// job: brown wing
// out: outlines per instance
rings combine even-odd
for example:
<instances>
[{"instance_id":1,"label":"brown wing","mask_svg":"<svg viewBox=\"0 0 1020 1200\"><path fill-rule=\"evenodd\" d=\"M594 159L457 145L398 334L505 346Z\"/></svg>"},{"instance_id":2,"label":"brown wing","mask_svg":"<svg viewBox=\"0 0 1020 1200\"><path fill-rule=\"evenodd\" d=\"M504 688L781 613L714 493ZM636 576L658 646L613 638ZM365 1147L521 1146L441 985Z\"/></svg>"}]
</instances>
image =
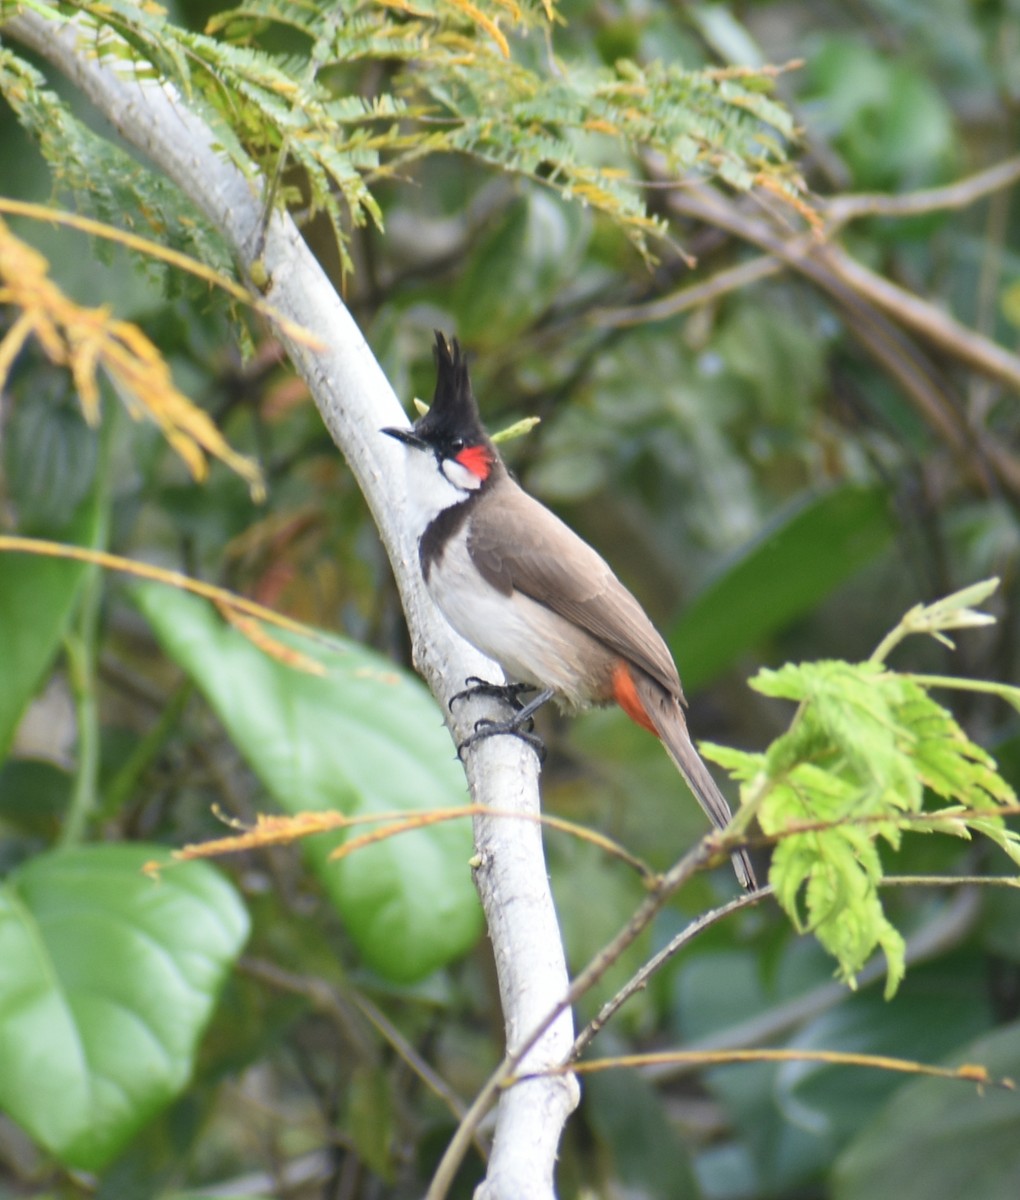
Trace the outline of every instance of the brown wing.
<instances>
[{"instance_id":1,"label":"brown wing","mask_svg":"<svg viewBox=\"0 0 1020 1200\"><path fill-rule=\"evenodd\" d=\"M515 589L590 632L599 641L645 671L671 693L683 699L679 678L670 651L637 600L623 585L600 555L545 507L507 478L499 482L498 499L491 493L487 504L478 504L471 518L468 546L472 561L487 580L506 594Z\"/></svg>"}]
</instances>

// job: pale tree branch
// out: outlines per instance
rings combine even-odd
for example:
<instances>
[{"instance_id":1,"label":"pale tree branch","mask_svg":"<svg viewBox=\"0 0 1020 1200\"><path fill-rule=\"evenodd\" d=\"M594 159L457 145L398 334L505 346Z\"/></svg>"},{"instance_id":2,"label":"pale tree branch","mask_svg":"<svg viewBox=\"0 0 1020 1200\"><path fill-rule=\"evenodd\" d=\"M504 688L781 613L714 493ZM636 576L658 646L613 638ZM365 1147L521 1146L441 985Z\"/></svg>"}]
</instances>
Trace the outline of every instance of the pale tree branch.
<instances>
[{"instance_id":1,"label":"pale tree branch","mask_svg":"<svg viewBox=\"0 0 1020 1200\"><path fill-rule=\"evenodd\" d=\"M455 740L463 740L480 717L497 715L492 700L472 699L449 713L448 701L470 675L499 679L496 667L457 637L436 611L422 585L404 491L401 449L378 431L403 419L399 403L358 327L289 217L274 211L264 229L261 191L217 149L213 133L171 87L136 73L128 55L95 57L95 29L80 16L59 25L27 9L5 25L3 32L30 46L80 89L126 141L140 151L188 197L229 243L246 278L258 260L269 280L264 297L282 315L307 329L325 349L313 349L277 328L276 334L307 384L325 424L359 482L393 566L412 637L415 662L441 704ZM480 817L474 822L478 859L475 874L493 944L510 1054L520 1051L523 1037L567 994L568 977L538 829L533 823ZM479 1192L487 1200L542 1200L553 1195L553 1170L562 1129L579 1097L574 1078L536 1078L501 1095L488 1177ZM532 750L514 738L493 738L478 743L467 755L467 778L473 801L493 809L539 813L538 764ZM535 1072L565 1063L574 1036L571 1012L565 1008L525 1055L526 1068ZM105 49L115 36L104 30Z\"/></svg>"},{"instance_id":2,"label":"pale tree branch","mask_svg":"<svg viewBox=\"0 0 1020 1200\"><path fill-rule=\"evenodd\" d=\"M820 206L825 218L828 231L847 222L865 217L882 216L901 218L964 208L999 191L1020 183L1020 156L1013 156L981 171L947 185L898 194L874 193L846 194L827 200Z\"/></svg>"}]
</instances>

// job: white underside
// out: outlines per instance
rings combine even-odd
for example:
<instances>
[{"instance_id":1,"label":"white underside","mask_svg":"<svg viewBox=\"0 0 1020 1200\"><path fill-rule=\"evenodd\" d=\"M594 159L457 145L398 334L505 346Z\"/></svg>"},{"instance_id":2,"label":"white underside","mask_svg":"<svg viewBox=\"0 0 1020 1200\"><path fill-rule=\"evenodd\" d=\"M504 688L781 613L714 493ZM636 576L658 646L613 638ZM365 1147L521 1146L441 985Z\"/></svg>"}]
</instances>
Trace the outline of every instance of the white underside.
<instances>
[{"instance_id":1,"label":"white underside","mask_svg":"<svg viewBox=\"0 0 1020 1200\"><path fill-rule=\"evenodd\" d=\"M603 656L610 658L594 639L544 606L516 591L508 597L487 583L473 565L462 533L448 544L440 561L435 563L428 579L429 594L452 627L464 638L502 666L510 680L554 689L564 704L575 709L591 703L593 698L588 692L590 673L582 680L580 661L591 663L593 655Z\"/></svg>"},{"instance_id":2,"label":"white underside","mask_svg":"<svg viewBox=\"0 0 1020 1200\"><path fill-rule=\"evenodd\" d=\"M574 709L591 704L591 667L603 656L607 675L611 665L608 653L589 635L544 606L517 592L507 597L485 581L469 557L464 526L432 564L427 584L430 595L451 626L471 644L501 665L510 680L555 689L561 702ZM458 487L438 467L432 454L409 448L406 455L408 500L415 514L419 537L439 512L468 498L468 488ZM590 664L583 683L579 664L581 660Z\"/></svg>"}]
</instances>

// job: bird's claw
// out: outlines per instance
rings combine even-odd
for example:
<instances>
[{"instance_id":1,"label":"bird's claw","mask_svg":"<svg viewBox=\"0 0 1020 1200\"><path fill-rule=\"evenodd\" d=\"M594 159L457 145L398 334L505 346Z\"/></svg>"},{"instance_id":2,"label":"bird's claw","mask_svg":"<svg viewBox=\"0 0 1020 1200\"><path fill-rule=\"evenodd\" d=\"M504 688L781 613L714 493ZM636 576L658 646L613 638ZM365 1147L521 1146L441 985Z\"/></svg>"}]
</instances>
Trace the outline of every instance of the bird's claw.
<instances>
[{"instance_id":1,"label":"bird's claw","mask_svg":"<svg viewBox=\"0 0 1020 1200\"><path fill-rule=\"evenodd\" d=\"M457 752L458 758L463 760L464 752L475 743L486 738L499 735L510 735L518 738L530 746L535 752L541 765L545 762L546 750L543 740L531 731L533 724L529 716L526 722L528 729L512 720L507 722L498 722L483 718L475 723L474 732L458 745Z\"/></svg>"},{"instance_id":2,"label":"bird's claw","mask_svg":"<svg viewBox=\"0 0 1020 1200\"><path fill-rule=\"evenodd\" d=\"M455 703L477 695L482 695L500 699L515 709L520 709L522 705L520 699L521 694L535 690L533 685L522 683L494 684L472 675L465 680L466 687L451 697L447 706L452 713Z\"/></svg>"}]
</instances>

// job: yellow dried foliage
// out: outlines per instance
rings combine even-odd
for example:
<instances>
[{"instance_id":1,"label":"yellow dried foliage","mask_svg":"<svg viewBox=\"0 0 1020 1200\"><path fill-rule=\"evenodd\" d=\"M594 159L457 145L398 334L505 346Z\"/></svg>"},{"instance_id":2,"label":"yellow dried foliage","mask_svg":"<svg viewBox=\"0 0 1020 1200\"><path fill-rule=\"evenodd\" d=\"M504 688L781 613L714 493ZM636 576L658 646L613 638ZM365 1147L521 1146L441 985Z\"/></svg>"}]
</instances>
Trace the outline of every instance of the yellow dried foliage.
<instances>
[{"instance_id":1,"label":"yellow dried foliage","mask_svg":"<svg viewBox=\"0 0 1020 1200\"><path fill-rule=\"evenodd\" d=\"M135 419L146 415L155 422L197 480L206 478L208 455L219 459L248 482L254 499L264 498L264 481L256 462L234 451L208 415L194 405L174 386L170 370L158 350L137 325L115 318L108 307L89 308L76 304L49 278L47 259L15 236L0 217L0 302L21 310L0 345L0 388L4 385L14 359L29 337L34 336L50 359L71 371L85 418L94 425L99 421L99 372L101 368Z\"/></svg>"},{"instance_id":2,"label":"yellow dried foliage","mask_svg":"<svg viewBox=\"0 0 1020 1200\"><path fill-rule=\"evenodd\" d=\"M308 836L371 825L380 827L347 839L330 853L330 861L340 860L380 841L442 823L480 816L532 822L577 838L628 864L642 877L648 887L653 887L659 878L648 865L611 839L593 829L551 815L499 809L477 804L465 804L428 810L412 810L351 814L332 809L302 812L291 815L257 814L254 824L246 824L213 809L214 814L235 832L224 837L185 846L173 852L174 861L183 861L210 858L292 842ZM157 875L167 864L152 861L142 869Z\"/></svg>"},{"instance_id":3,"label":"yellow dried foliage","mask_svg":"<svg viewBox=\"0 0 1020 1200\"><path fill-rule=\"evenodd\" d=\"M324 665L309 656L271 636L257 619L241 614L233 606L224 604L218 606L222 616L260 650L269 657L293 669L316 676L325 676L327 671Z\"/></svg>"},{"instance_id":4,"label":"yellow dried foliage","mask_svg":"<svg viewBox=\"0 0 1020 1200\"><path fill-rule=\"evenodd\" d=\"M476 5L469 0L449 0L450 5L457 9L489 35L497 45L504 58L509 58L510 54L509 47L505 36L499 28L497 23Z\"/></svg>"}]
</instances>

